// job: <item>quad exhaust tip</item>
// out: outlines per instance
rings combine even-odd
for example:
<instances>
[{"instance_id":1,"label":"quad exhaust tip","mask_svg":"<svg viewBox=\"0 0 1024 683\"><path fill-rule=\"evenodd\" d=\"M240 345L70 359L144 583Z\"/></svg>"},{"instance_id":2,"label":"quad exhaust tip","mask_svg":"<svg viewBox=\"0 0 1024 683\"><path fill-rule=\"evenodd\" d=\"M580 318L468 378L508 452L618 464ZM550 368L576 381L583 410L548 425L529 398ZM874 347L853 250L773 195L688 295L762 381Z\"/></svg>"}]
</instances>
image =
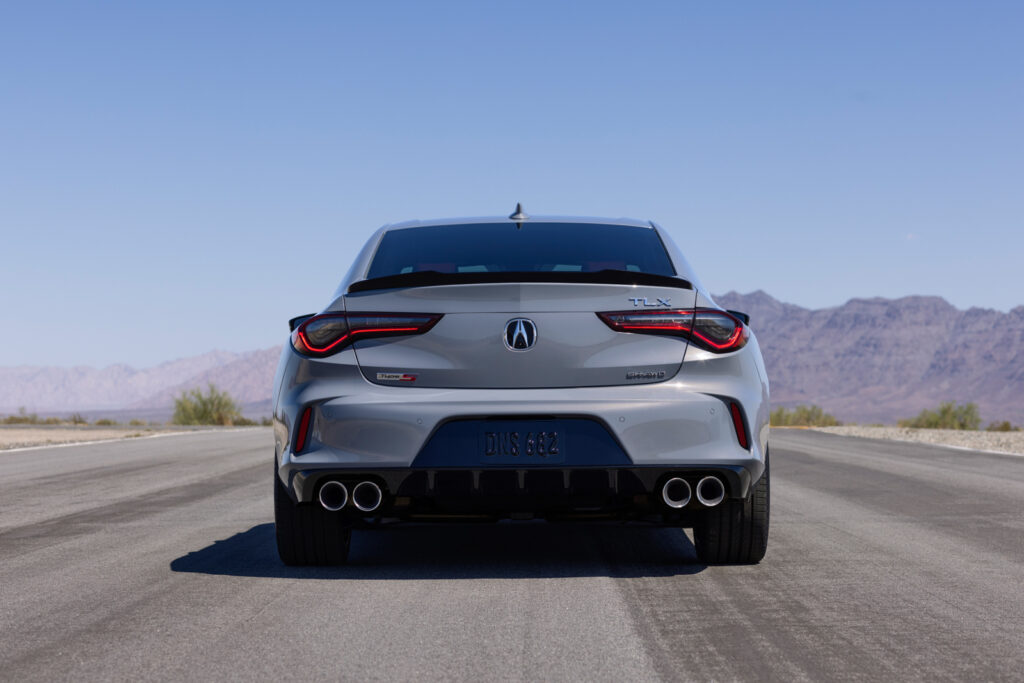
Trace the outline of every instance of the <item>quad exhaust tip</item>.
<instances>
[{"instance_id":1,"label":"quad exhaust tip","mask_svg":"<svg viewBox=\"0 0 1024 683\"><path fill-rule=\"evenodd\" d=\"M344 484L336 481L328 481L321 486L319 493L319 500L323 508L329 511L335 512L342 509L348 501L349 496L348 491Z\"/></svg>"},{"instance_id":2,"label":"quad exhaust tip","mask_svg":"<svg viewBox=\"0 0 1024 683\"><path fill-rule=\"evenodd\" d=\"M721 503L725 497L725 487L722 481L716 476L706 476L698 482L696 489L696 494L699 502L703 505L709 507L714 507Z\"/></svg>"},{"instance_id":3,"label":"quad exhaust tip","mask_svg":"<svg viewBox=\"0 0 1024 683\"><path fill-rule=\"evenodd\" d=\"M353 489L352 496L353 503L360 511L367 512L371 512L377 509L381 504L383 496L380 487L375 483L371 481L365 481L360 483Z\"/></svg>"},{"instance_id":4,"label":"quad exhaust tip","mask_svg":"<svg viewBox=\"0 0 1024 683\"><path fill-rule=\"evenodd\" d=\"M685 507L691 501L691 487L687 481L679 477L674 477L665 482L663 487L662 494L663 499L668 506L677 509Z\"/></svg>"}]
</instances>

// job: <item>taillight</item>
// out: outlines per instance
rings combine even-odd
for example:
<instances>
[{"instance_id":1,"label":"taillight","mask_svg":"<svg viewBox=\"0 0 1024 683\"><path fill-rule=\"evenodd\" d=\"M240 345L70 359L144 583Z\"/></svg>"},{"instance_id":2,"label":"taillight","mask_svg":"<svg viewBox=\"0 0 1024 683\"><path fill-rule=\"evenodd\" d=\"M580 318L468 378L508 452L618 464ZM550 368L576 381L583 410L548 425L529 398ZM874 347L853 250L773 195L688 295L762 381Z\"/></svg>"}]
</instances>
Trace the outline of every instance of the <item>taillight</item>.
<instances>
[{"instance_id":1,"label":"taillight","mask_svg":"<svg viewBox=\"0 0 1024 683\"><path fill-rule=\"evenodd\" d=\"M304 355L318 357L328 356L338 352L360 339L421 334L432 328L443 316L438 314L374 313L327 313L312 317L301 324L292 334L291 341L295 350Z\"/></svg>"},{"instance_id":2,"label":"taillight","mask_svg":"<svg viewBox=\"0 0 1024 683\"><path fill-rule=\"evenodd\" d=\"M685 338L702 348L717 353L724 353L738 350L747 344L750 330L737 318L728 313L715 309L691 309L685 310L629 311L601 313L596 314L615 331L674 336Z\"/></svg>"}]
</instances>

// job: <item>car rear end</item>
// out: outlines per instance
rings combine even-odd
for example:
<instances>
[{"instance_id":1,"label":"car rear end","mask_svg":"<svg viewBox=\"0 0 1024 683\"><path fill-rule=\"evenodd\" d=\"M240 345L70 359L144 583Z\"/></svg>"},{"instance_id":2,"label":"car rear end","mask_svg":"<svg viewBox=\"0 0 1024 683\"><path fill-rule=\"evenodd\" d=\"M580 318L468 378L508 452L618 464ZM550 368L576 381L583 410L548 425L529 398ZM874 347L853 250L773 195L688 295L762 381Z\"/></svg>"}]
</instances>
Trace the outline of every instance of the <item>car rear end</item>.
<instances>
[{"instance_id":1,"label":"car rear end","mask_svg":"<svg viewBox=\"0 0 1024 683\"><path fill-rule=\"evenodd\" d=\"M382 229L366 246L332 303L318 315L298 320L280 361L274 399L278 481L292 504L322 509L346 527L384 522L516 518L633 520L678 526L697 526L706 512L730 500L745 501L764 472L767 446L768 386L756 340L740 315L719 310L666 237L653 224L534 219L414 225Z\"/></svg>"}]
</instances>

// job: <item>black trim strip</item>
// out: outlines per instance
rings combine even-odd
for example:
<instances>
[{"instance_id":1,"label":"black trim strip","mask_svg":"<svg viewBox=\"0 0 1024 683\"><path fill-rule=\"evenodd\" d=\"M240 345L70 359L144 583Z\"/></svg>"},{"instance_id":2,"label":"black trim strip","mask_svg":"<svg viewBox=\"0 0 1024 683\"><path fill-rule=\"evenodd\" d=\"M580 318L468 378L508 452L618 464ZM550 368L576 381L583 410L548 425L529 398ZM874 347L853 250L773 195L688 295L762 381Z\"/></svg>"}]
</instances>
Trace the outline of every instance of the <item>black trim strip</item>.
<instances>
[{"instance_id":1,"label":"black trim strip","mask_svg":"<svg viewBox=\"0 0 1024 683\"><path fill-rule=\"evenodd\" d=\"M560 271L492 272L443 273L431 270L389 276L358 281L349 286L348 293L386 289L469 284L500 283L568 283L642 285L678 288L693 290L693 285L683 278L622 270L606 269L593 272Z\"/></svg>"}]
</instances>

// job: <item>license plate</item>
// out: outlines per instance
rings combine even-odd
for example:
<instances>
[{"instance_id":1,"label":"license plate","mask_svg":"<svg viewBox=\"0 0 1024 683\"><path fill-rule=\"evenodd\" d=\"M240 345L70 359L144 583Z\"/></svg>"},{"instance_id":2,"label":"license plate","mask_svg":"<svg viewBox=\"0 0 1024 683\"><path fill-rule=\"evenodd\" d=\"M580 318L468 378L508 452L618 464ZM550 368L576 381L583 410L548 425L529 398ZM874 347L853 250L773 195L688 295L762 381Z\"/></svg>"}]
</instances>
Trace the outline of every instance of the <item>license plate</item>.
<instances>
[{"instance_id":1,"label":"license plate","mask_svg":"<svg viewBox=\"0 0 1024 683\"><path fill-rule=\"evenodd\" d=\"M538 425L534 428L503 429L485 430L481 433L479 443L481 461L487 464L500 465L532 466L564 463L566 455L566 434L559 424Z\"/></svg>"}]
</instances>

